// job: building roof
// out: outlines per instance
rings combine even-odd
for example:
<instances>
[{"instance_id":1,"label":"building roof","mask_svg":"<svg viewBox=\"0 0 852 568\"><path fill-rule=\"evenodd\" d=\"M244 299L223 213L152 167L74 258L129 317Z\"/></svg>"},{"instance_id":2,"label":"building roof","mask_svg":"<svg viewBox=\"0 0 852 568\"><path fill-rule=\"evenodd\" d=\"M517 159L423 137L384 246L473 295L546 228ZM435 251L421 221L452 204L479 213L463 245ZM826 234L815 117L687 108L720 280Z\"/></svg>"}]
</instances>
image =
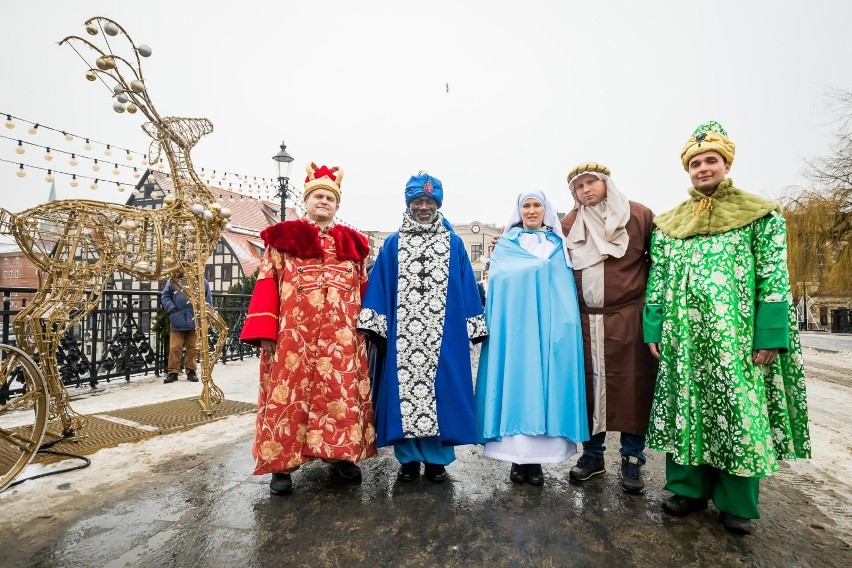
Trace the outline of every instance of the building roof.
<instances>
[{"instance_id":1,"label":"building roof","mask_svg":"<svg viewBox=\"0 0 852 568\"><path fill-rule=\"evenodd\" d=\"M262 230L280 220L280 204L251 197L222 188L208 186L215 200L231 212L230 223L232 229L223 231L222 237L230 247L240 263L245 275L251 275L259 267L263 254L264 244L259 235ZM151 170L139 185L129 203L133 202L134 196L138 199L151 198L161 201L164 196L174 192L173 178L164 172ZM155 187L145 195L144 184L152 182ZM296 212L287 207L287 218L294 218Z\"/></svg>"}]
</instances>

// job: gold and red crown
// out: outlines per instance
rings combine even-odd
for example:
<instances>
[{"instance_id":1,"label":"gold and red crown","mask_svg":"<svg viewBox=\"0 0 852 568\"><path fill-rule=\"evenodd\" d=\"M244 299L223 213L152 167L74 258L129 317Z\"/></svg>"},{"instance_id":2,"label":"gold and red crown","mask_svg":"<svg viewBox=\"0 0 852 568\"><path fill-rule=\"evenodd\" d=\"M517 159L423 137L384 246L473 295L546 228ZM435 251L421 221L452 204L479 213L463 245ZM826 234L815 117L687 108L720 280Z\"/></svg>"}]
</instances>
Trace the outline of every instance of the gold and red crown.
<instances>
[{"instance_id":1,"label":"gold and red crown","mask_svg":"<svg viewBox=\"0 0 852 568\"><path fill-rule=\"evenodd\" d=\"M310 193L318 189L326 189L336 194L339 203L341 198L341 185L344 173L342 169L336 166L330 168L324 165L319 167L312 162L306 166L307 176L305 180L303 198L306 199Z\"/></svg>"}]
</instances>

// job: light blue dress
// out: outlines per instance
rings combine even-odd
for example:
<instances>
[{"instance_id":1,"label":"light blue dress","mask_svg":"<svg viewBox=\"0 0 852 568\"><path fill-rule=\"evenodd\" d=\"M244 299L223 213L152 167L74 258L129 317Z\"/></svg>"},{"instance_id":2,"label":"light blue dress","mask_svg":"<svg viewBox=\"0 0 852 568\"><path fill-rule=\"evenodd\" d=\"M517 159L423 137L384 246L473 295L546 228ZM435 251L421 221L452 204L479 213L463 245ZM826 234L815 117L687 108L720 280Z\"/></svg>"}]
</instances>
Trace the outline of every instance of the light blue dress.
<instances>
[{"instance_id":1,"label":"light blue dress","mask_svg":"<svg viewBox=\"0 0 852 568\"><path fill-rule=\"evenodd\" d=\"M530 231L514 228L498 240L490 265L486 317L489 333L480 358L475 394L479 441L486 445L485 456L517 463L554 463L563 461L576 452L576 443L589 439L585 392L582 334L576 288L571 269L566 265L561 239L551 231Z\"/></svg>"}]
</instances>

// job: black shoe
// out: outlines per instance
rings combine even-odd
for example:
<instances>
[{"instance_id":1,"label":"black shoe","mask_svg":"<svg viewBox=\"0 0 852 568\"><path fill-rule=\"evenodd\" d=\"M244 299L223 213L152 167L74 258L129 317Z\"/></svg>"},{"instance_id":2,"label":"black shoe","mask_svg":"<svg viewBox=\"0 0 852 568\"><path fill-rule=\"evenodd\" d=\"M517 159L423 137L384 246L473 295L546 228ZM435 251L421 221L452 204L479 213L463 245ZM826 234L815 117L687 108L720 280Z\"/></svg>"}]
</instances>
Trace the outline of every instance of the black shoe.
<instances>
[{"instance_id":1,"label":"black shoe","mask_svg":"<svg viewBox=\"0 0 852 568\"><path fill-rule=\"evenodd\" d=\"M438 483L442 482L446 480L448 476L445 467L442 465L437 464L425 463L425 475L428 480L433 482Z\"/></svg>"},{"instance_id":2,"label":"black shoe","mask_svg":"<svg viewBox=\"0 0 852 568\"><path fill-rule=\"evenodd\" d=\"M623 456L621 462L622 484L623 491L634 494L642 494L645 489L645 485L641 475L641 465L638 458L631 456Z\"/></svg>"},{"instance_id":3,"label":"black shoe","mask_svg":"<svg viewBox=\"0 0 852 568\"><path fill-rule=\"evenodd\" d=\"M362 476L360 468L352 462L344 461L337 461L330 464L332 469L344 479L352 481L360 481Z\"/></svg>"},{"instance_id":4,"label":"black shoe","mask_svg":"<svg viewBox=\"0 0 852 568\"><path fill-rule=\"evenodd\" d=\"M540 464L527 464L524 465L526 476L526 482L531 485L539 487L543 485L544 479L542 468Z\"/></svg>"},{"instance_id":5,"label":"black shoe","mask_svg":"<svg viewBox=\"0 0 852 568\"><path fill-rule=\"evenodd\" d=\"M270 493L277 495L285 495L292 492L292 482L291 475L286 473L273 473L270 485Z\"/></svg>"},{"instance_id":6,"label":"black shoe","mask_svg":"<svg viewBox=\"0 0 852 568\"><path fill-rule=\"evenodd\" d=\"M584 454L579 459L576 465L571 468L569 472L570 479L577 481L583 481L587 480L593 476L601 474L605 472L604 458L600 457L595 457Z\"/></svg>"},{"instance_id":7,"label":"black shoe","mask_svg":"<svg viewBox=\"0 0 852 568\"><path fill-rule=\"evenodd\" d=\"M517 464L513 463L511 467L510 474L509 478L513 483L522 484L526 482L526 468L522 465Z\"/></svg>"},{"instance_id":8,"label":"black shoe","mask_svg":"<svg viewBox=\"0 0 852 568\"><path fill-rule=\"evenodd\" d=\"M166 378L163 380L164 384L175 382L178 380L178 375L175 373L168 373Z\"/></svg>"},{"instance_id":9,"label":"black shoe","mask_svg":"<svg viewBox=\"0 0 852 568\"><path fill-rule=\"evenodd\" d=\"M400 468L397 476L400 481L409 482L416 480L420 475L420 461L412 461L402 464Z\"/></svg>"},{"instance_id":10,"label":"black shoe","mask_svg":"<svg viewBox=\"0 0 852 568\"><path fill-rule=\"evenodd\" d=\"M694 512L700 511L706 509L708 505L707 500L692 498L676 494L674 494L662 503L662 507L666 513L675 516L684 516Z\"/></svg>"},{"instance_id":11,"label":"black shoe","mask_svg":"<svg viewBox=\"0 0 852 568\"><path fill-rule=\"evenodd\" d=\"M193 382L197 382L200 380L199 379L195 371L189 371L186 377L187 381Z\"/></svg>"},{"instance_id":12,"label":"black shoe","mask_svg":"<svg viewBox=\"0 0 852 568\"><path fill-rule=\"evenodd\" d=\"M722 518L725 529L734 534L743 535L750 534L752 530L752 523L751 519L744 518L726 513L722 512L719 516Z\"/></svg>"}]
</instances>

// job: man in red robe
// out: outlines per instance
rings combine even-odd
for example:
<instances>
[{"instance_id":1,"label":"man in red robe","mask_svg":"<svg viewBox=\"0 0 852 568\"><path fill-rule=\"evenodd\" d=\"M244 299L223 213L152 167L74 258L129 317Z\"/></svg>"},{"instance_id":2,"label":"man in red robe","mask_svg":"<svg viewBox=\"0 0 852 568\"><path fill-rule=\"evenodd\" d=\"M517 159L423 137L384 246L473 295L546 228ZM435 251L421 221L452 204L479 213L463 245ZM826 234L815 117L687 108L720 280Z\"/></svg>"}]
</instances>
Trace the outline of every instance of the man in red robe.
<instances>
[{"instance_id":1,"label":"man in red robe","mask_svg":"<svg viewBox=\"0 0 852 568\"><path fill-rule=\"evenodd\" d=\"M291 473L304 463L317 459L329 462L333 470L347 480L360 481L361 473L356 463L376 453L374 423L364 337L355 328L366 283L365 261L369 251L366 238L354 230L333 222L340 203L343 172L337 167L319 167L310 163L304 191L306 218L278 223L260 232L267 247L241 335L241 341L261 347L260 384L254 448L255 475L272 473L270 491L274 494L289 494L292 490Z\"/></svg>"}]
</instances>

